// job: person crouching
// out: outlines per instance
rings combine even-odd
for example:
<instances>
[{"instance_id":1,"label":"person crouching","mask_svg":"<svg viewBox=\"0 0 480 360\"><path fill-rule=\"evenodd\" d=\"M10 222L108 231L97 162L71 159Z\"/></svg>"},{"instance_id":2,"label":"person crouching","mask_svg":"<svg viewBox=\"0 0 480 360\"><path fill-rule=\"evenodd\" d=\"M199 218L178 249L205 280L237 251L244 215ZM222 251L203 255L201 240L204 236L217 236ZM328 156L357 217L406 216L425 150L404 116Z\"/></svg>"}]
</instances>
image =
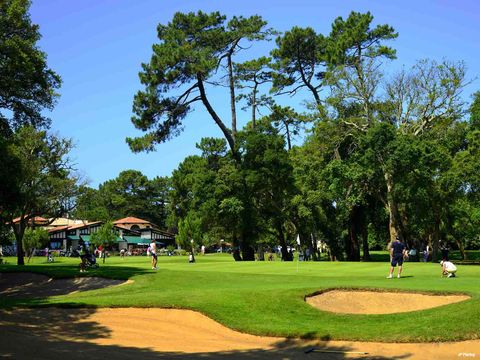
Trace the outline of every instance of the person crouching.
<instances>
[{"instance_id":1,"label":"person crouching","mask_svg":"<svg viewBox=\"0 0 480 360\"><path fill-rule=\"evenodd\" d=\"M440 263L440 264L442 268L442 276L450 278L451 277L456 277L455 272L456 274L457 268L452 262L446 260L442 260Z\"/></svg>"}]
</instances>

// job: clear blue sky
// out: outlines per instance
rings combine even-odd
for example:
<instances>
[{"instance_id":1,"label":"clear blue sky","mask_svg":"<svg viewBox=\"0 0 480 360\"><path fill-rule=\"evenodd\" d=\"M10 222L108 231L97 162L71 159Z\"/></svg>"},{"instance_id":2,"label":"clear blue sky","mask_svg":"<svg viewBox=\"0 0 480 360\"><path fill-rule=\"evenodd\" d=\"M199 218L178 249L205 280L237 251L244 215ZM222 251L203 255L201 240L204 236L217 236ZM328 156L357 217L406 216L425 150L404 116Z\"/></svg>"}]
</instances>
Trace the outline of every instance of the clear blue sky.
<instances>
[{"instance_id":1,"label":"clear blue sky","mask_svg":"<svg viewBox=\"0 0 480 360\"><path fill-rule=\"evenodd\" d=\"M468 66L470 79L480 75L480 2L476 0L407 1L355 0L302 0L290 1L278 0L206 1L192 0L172 1L150 0L33 0L31 15L33 22L39 25L43 37L39 45L48 55L48 63L63 79L60 99L54 111L49 115L53 120L53 130L62 136L73 138L77 148L72 153L78 169L90 182L93 187L116 176L124 169L138 169L149 177L169 175L187 155L196 153L195 144L204 136L221 136L220 132L202 108L189 115L185 122L185 130L179 137L157 147L157 151L149 154L132 154L125 142L126 137L140 135L130 122L133 94L141 88L138 78L141 63L150 61L151 46L156 40L156 27L158 23L167 23L178 10L184 12L202 10L208 12L217 10L226 15L262 15L275 30L284 31L295 25L310 26L327 35L332 21L338 16L347 17L350 11L373 12L375 24L386 23L394 27L399 33L399 38L390 44L397 49L398 60L390 66L410 65L421 58L464 60ZM228 99L221 92L213 94L213 104L225 111ZM465 90L465 99L480 87L480 82L476 81ZM259 50L254 56L268 55ZM241 113L241 117L246 118L249 113Z\"/></svg>"}]
</instances>

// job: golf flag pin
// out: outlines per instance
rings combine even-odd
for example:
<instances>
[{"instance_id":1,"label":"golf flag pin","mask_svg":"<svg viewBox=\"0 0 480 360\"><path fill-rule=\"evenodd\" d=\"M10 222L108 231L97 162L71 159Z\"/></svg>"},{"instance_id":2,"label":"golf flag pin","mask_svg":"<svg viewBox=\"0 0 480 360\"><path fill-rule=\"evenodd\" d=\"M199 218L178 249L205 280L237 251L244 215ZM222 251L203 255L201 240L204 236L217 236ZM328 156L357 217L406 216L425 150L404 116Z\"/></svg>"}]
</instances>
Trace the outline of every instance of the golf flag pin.
<instances>
[{"instance_id":1,"label":"golf flag pin","mask_svg":"<svg viewBox=\"0 0 480 360\"><path fill-rule=\"evenodd\" d=\"M300 238L298 233L296 241L299 246L300 244Z\"/></svg>"}]
</instances>

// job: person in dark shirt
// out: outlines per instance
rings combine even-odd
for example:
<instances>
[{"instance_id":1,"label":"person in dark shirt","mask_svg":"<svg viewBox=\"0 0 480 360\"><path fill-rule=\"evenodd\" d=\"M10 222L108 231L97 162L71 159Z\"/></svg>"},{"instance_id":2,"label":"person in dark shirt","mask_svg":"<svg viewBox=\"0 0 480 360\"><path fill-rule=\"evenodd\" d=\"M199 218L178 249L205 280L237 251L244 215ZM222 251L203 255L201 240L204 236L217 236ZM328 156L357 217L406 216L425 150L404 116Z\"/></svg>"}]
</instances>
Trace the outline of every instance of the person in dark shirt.
<instances>
[{"instance_id":1,"label":"person in dark shirt","mask_svg":"<svg viewBox=\"0 0 480 360\"><path fill-rule=\"evenodd\" d=\"M449 251L448 244L445 242L442 243L440 240L440 247L442 255L442 260L445 261L449 261Z\"/></svg>"},{"instance_id":2,"label":"person in dark shirt","mask_svg":"<svg viewBox=\"0 0 480 360\"><path fill-rule=\"evenodd\" d=\"M391 265L389 274L387 278L390 279L393 277L393 272L398 263L398 272L397 277L400 278L401 276L402 269L404 257L406 254L406 249L405 245L401 242L399 236L396 236L396 240L391 244L390 251Z\"/></svg>"}]
</instances>

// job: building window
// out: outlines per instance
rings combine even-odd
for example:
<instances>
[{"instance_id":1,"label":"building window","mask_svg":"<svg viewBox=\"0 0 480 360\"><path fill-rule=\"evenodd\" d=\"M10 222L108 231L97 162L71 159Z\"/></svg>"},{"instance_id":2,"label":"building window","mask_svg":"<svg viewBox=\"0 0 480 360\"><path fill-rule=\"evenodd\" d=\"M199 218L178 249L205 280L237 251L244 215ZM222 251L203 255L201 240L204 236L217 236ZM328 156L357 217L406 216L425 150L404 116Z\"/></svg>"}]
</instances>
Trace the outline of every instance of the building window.
<instances>
[{"instance_id":1,"label":"building window","mask_svg":"<svg viewBox=\"0 0 480 360\"><path fill-rule=\"evenodd\" d=\"M89 231L90 229L88 228L83 228L85 229L81 229L80 232L81 235L87 235L91 232Z\"/></svg>"}]
</instances>

